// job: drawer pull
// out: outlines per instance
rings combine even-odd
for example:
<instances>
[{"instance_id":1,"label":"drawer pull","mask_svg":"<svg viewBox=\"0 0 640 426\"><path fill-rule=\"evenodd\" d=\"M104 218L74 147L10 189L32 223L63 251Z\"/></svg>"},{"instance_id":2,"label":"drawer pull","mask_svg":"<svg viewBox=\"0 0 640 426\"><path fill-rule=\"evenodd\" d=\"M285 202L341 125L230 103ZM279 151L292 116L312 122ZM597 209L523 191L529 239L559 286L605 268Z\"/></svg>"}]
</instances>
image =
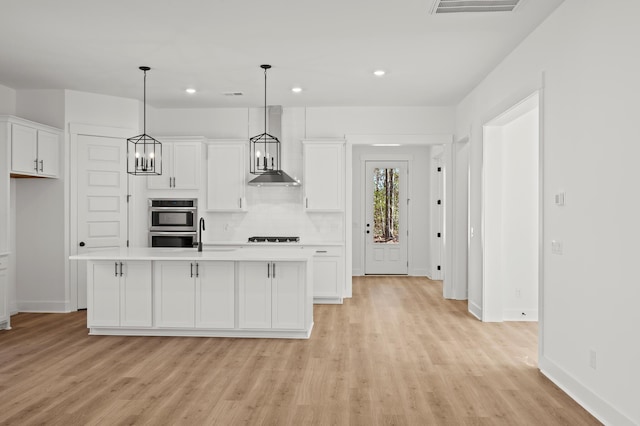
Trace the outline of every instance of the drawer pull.
<instances>
[{"instance_id":1,"label":"drawer pull","mask_svg":"<svg viewBox=\"0 0 640 426\"><path fill-rule=\"evenodd\" d=\"M327 253L327 250L316 250L316 253Z\"/></svg>"}]
</instances>

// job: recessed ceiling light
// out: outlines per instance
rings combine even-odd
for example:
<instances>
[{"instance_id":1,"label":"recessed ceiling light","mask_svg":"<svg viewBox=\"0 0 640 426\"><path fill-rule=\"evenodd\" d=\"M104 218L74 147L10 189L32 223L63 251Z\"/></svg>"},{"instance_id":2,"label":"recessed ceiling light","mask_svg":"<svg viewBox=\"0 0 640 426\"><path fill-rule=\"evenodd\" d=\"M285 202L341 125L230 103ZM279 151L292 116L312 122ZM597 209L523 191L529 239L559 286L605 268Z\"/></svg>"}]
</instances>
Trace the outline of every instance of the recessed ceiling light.
<instances>
[{"instance_id":1,"label":"recessed ceiling light","mask_svg":"<svg viewBox=\"0 0 640 426\"><path fill-rule=\"evenodd\" d=\"M187 92L185 93L192 94L196 93L196 89L192 88L187 88L185 91Z\"/></svg>"},{"instance_id":2,"label":"recessed ceiling light","mask_svg":"<svg viewBox=\"0 0 640 426\"><path fill-rule=\"evenodd\" d=\"M376 70L372 73L376 76L380 77L385 75L387 73L383 70Z\"/></svg>"},{"instance_id":3,"label":"recessed ceiling light","mask_svg":"<svg viewBox=\"0 0 640 426\"><path fill-rule=\"evenodd\" d=\"M298 93L302 92L303 89L300 87L293 87L291 90L293 91L291 92Z\"/></svg>"}]
</instances>

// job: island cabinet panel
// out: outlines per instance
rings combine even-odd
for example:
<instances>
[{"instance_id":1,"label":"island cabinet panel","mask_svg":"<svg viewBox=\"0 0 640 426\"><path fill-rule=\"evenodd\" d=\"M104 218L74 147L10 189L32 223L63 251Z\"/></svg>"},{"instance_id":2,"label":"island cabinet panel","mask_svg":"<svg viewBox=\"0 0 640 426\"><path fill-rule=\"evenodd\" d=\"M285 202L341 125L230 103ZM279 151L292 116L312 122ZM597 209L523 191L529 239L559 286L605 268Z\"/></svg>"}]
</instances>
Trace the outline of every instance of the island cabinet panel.
<instances>
[{"instance_id":1,"label":"island cabinet panel","mask_svg":"<svg viewBox=\"0 0 640 426\"><path fill-rule=\"evenodd\" d=\"M196 317L195 326L198 328L234 328L235 324L235 263L230 261L199 261L197 266L196 291Z\"/></svg>"},{"instance_id":2,"label":"island cabinet panel","mask_svg":"<svg viewBox=\"0 0 640 426\"><path fill-rule=\"evenodd\" d=\"M272 262L240 262L239 271L239 328L253 328L257 329L266 328L271 328L272 312L271 283L271 266Z\"/></svg>"},{"instance_id":3,"label":"island cabinet panel","mask_svg":"<svg viewBox=\"0 0 640 426\"><path fill-rule=\"evenodd\" d=\"M151 300L151 262L147 261L91 261L88 266L88 327L150 327L152 323Z\"/></svg>"},{"instance_id":4,"label":"island cabinet panel","mask_svg":"<svg viewBox=\"0 0 640 426\"><path fill-rule=\"evenodd\" d=\"M300 329L304 327L304 315L305 285L304 269L300 263L274 262L272 266L272 328L277 329Z\"/></svg>"},{"instance_id":5,"label":"island cabinet panel","mask_svg":"<svg viewBox=\"0 0 640 426\"><path fill-rule=\"evenodd\" d=\"M155 263L154 279L155 293L155 305L156 327L194 328L195 324L195 292L196 262L192 261L160 261Z\"/></svg>"},{"instance_id":6,"label":"island cabinet panel","mask_svg":"<svg viewBox=\"0 0 640 426\"><path fill-rule=\"evenodd\" d=\"M304 268L301 263L291 262L240 262L239 271L239 328L304 329L305 321L305 283Z\"/></svg>"},{"instance_id":7,"label":"island cabinet panel","mask_svg":"<svg viewBox=\"0 0 640 426\"><path fill-rule=\"evenodd\" d=\"M152 294L151 263L148 261L129 261L122 264L121 291L120 325L124 327L152 327Z\"/></svg>"}]
</instances>

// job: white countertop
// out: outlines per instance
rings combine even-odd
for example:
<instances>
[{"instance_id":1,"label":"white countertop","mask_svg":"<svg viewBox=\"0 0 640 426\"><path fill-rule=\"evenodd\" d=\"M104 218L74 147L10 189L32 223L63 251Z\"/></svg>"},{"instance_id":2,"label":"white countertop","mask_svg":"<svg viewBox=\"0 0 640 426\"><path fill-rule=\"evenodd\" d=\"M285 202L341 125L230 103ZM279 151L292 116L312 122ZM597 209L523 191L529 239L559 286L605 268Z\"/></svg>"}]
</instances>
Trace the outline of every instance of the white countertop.
<instances>
[{"instance_id":1,"label":"white countertop","mask_svg":"<svg viewBox=\"0 0 640 426\"><path fill-rule=\"evenodd\" d=\"M205 247L203 251L199 252L194 248L147 248L149 247L95 250L87 253L70 256L70 260L217 260L240 261L306 261L310 259L313 253L303 250L299 247L280 250L265 250L258 247L247 247L240 249L228 247L218 247Z\"/></svg>"},{"instance_id":2,"label":"white countertop","mask_svg":"<svg viewBox=\"0 0 640 426\"><path fill-rule=\"evenodd\" d=\"M227 246L253 246L257 247L264 246L293 247L301 247L334 246L345 246L344 242L335 241L325 242L292 242L288 243L284 242L250 242L246 241L229 241L207 242L203 242L204 247Z\"/></svg>"}]
</instances>

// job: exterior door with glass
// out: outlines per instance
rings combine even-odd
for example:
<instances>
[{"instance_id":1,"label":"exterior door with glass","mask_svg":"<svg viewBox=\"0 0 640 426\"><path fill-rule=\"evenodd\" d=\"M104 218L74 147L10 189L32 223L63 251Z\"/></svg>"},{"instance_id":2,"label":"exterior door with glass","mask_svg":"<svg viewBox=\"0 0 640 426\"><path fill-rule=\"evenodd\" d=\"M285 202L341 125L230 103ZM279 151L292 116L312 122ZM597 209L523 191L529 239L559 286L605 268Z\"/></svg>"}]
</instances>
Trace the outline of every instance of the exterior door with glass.
<instances>
[{"instance_id":1,"label":"exterior door with glass","mask_svg":"<svg viewBox=\"0 0 640 426\"><path fill-rule=\"evenodd\" d=\"M365 225L365 274L408 274L407 213L407 161L366 161L365 172L365 207L366 212Z\"/></svg>"}]
</instances>

